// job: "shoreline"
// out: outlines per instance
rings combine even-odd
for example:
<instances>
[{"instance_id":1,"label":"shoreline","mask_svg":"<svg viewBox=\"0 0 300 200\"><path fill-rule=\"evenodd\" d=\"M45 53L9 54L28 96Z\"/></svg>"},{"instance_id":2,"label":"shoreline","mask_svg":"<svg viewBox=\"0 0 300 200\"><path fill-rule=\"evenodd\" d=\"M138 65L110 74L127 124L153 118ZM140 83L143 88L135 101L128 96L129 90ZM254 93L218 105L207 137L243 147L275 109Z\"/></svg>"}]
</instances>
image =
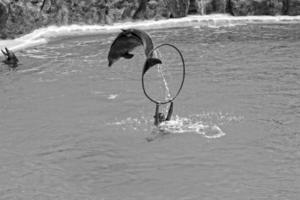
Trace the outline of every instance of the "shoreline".
<instances>
[{"instance_id":1,"label":"shoreline","mask_svg":"<svg viewBox=\"0 0 300 200\"><path fill-rule=\"evenodd\" d=\"M192 15L185 17L172 19L150 20L145 20L122 22L118 22L111 25L77 25L79 24L57 26L53 25L37 29L30 33L14 39L0 40L0 49L6 47L12 50L16 51L31 47L32 47L47 43L53 39L68 36L75 36L94 35L112 33L117 33L122 29L135 28L147 30L171 28L186 27L192 27L194 26L198 28L205 27L210 27L214 28L236 26L236 25L259 24L300 24L300 15L296 16L234 16L223 14L217 14L213 15L206 15L202 16L196 15Z\"/></svg>"},{"instance_id":2,"label":"shoreline","mask_svg":"<svg viewBox=\"0 0 300 200\"><path fill-rule=\"evenodd\" d=\"M66 1L60 0L31 0L27 1L5 0L0 0L0 38L5 39L13 39L41 28L51 26L57 26L77 24L100 25L108 25L130 21L138 22L140 20L157 20L159 21L169 19L181 19L193 15L197 17L204 18L213 14L228 15L235 17L246 16L256 17L257 16L295 16L300 15L300 0L204 0L134 0L130 1L118 0L105 0L101 1L89 0L70 0Z\"/></svg>"}]
</instances>

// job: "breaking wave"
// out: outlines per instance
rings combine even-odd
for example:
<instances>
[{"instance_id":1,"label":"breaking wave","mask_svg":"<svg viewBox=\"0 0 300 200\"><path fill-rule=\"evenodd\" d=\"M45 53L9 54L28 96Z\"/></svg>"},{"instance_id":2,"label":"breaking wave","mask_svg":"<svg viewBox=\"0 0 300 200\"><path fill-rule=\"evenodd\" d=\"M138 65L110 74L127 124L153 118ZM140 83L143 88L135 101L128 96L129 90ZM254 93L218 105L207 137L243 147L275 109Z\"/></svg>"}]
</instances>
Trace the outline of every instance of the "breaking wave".
<instances>
[{"instance_id":1,"label":"breaking wave","mask_svg":"<svg viewBox=\"0 0 300 200\"><path fill-rule=\"evenodd\" d=\"M300 16L249 16L235 17L227 15L219 14L218 15L190 16L182 18L174 19L168 19L155 21L155 20L128 22L116 23L112 25L78 25L56 26L51 26L43 28L38 29L28 34L12 40L0 40L0 49L7 47L10 49L15 51L30 47L48 43L50 41L56 38L69 36L88 35L110 33L118 32L122 29L133 28L138 28L146 30L149 29L174 28L177 27L200 27L205 26L218 28L219 27L241 25L252 23L300 23Z\"/></svg>"}]
</instances>

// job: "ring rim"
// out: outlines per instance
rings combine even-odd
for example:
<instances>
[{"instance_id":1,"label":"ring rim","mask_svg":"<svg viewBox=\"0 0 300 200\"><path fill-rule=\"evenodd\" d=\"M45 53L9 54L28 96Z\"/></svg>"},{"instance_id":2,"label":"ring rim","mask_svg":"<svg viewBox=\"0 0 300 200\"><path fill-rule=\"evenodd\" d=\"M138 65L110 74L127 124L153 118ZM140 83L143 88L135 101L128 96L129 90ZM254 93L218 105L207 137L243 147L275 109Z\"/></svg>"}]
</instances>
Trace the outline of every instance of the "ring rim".
<instances>
[{"instance_id":1,"label":"ring rim","mask_svg":"<svg viewBox=\"0 0 300 200\"><path fill-rule=\"evenodd\" d=\"M181 84L175 96L172 98L168 100L164 101L158 101L150 97L146 91L144 83L144 75L147 73L142 74L142 88L145 95L149 100L157 104L166 104L171 102L175 100L181 91L185 80L185 74L186 74L184 57L183 56L180 50L175 46L171 44L167 43L164 43L157 46L158 47L153 48L149 54L150 55L157 49L158 49L163 46L169 46L173 48L177 51L180 56L182 63L182 70L183 68L182 79ZM145 66L146 62L146 60L144 64Z\"/></svg>"}]
</instances>

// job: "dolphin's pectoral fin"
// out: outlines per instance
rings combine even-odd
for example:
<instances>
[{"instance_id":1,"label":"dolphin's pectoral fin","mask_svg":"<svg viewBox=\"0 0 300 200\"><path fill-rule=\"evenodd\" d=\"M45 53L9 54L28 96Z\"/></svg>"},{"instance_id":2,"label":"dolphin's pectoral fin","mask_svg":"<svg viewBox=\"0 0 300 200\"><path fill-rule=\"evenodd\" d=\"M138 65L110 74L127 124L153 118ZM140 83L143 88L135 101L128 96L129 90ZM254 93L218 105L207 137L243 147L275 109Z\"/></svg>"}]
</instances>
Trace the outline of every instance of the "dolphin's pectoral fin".
<instances>
[{"instance_id":1,"label":"dolphin's pectoral fin","mask_svg":"<svg viewBox=\"0 0 300 200\"><path fill-rule=\"evenodd\" d=\"M126 59L131 59L134 55L127 52L122 56Z\"/></svg>"},{"instance_id":2,"label":"dolphin's pectoral fin","mask_svg":"<svg viewBox=\"0 0 300 200\"><path fill-rule=\"evenodd\" d=\"M10 57L12 52L11 51L6 48L8 47L5 47L6 53L7 51L6 55L9 57Z\"/></svg>"},{"instance_id":3,"label":"dolphin's pectoral fin","mask_svg":"<svg viewBox=\"0 0 300 200\"><path fill-rule=\"evenodd\" d=\"M162 61L160 59L156 58L148 58L145 63L144 66L142 74L144 75L150 68L158 64L162 64Z\"/></svg>"},{"instance_id":4,"label":"dolphin's pectoral fin","mask_svg":"<svg viewBox=\"0 0 300 200\"><path fill-rule=\"evenodd\" d=\"M4 56L8 56L6 52L2 50L0 51L2 52Z\"/></svg>"}]
</instances>

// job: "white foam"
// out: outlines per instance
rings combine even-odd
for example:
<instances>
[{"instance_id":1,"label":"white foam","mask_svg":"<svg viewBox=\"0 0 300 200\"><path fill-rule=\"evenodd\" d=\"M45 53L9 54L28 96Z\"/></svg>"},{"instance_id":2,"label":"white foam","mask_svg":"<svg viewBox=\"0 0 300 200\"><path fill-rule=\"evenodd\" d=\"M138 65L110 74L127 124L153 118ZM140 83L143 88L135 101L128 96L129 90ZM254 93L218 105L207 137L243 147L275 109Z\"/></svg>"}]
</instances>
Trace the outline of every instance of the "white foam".
<instances>
[{"instance_id":1,"label":"white foam","mask_svg":"<svg viewBox=\"0 0 300 200\"><path fill-rule=\"evenodd\" d=\"M124 22L116 23L112 25L79 25L57 26L51 26L43 28L38 29L28 34L16 39L12 40L0 40L0 49L7 47L12 50L16 51L22 49L47 43L51 39L60 37L64 36L85 35L120 32L120 29L134 28L138 28L146 30L149 29L172 28L173 27L194 27L211 26L215 27L230 26L242 24L253 23L300 23L300 16L245 16L235 17L228 15L220 14L215 15L197 15L189 16L182 18L173 19L157 20L158 21L152 20L129 22Z\"/></svg>"},{"instance_id":2,"label":"white foam","mask_svg":"<svg viewBox=\"0 0 300 200\"><path fill-rule=\"evenodd\" d=\"M159 129L172 133L194 133L202 135L207 138L210 139L214 139L222 137L226 135L217 124L210 125L205 123L201 121L195 121L188 118L183 118L176 116L175 118L170 121L162 122L164 123L160 124Z\"/></svg>"},{"instance_id":3,"label":"white foam","mask_svg":"<svg viewBox=\"0 0 300 200\"><path fill-rule=\"evenodd\" d=\"M109 100L112 100L117 98L118 96L118 94L110 94L108 97Z\"/></svg>"},{"instance_id":4,"label":"white foam","mask_svg":"<svg viewBox=\"0 0 300 200\"><path fill-rule=\"evenodd\" d=\"M129 129L130 130L138 130L151 131L151 135L146 139L151 141L161 136L172 134L198 134L208 139L217 139L222 137L226 135L226 134L220 127L218 120L209 119L206 123L205 118L193 117L182 117L176 116L169 121L162 122L158 127L153 127L153 119L142 117L135 118L131 117L121 120L115 122L107 123L107 125L116 126L120 126L124 131Z\"/></svg>"}]
</instances>

